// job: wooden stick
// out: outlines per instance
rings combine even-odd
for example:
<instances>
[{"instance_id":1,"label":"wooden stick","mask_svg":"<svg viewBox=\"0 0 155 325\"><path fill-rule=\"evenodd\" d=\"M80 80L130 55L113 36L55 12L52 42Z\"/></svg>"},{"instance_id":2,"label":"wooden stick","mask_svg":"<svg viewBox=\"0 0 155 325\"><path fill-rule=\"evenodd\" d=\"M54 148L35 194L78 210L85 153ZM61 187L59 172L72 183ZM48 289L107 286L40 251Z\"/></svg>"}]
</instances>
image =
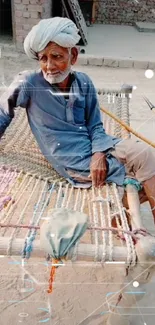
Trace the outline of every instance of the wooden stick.
<instances>
[{"instance_id":1,"label":"wooden stick","mask_svg":"<svg viewBox=\"0 0 155 325\"><path fill-rule=\"evenodd\" d=\"M96 245L90 244L82 244L82 243L77 246L77 261L93 262L96 250ZM12 243L11 252L10 256L21 256L21 252L23 249L24 244L25 240L24 238L14 238ZM113 249L113 260L116 261L126 261L126 257L128 253L127 251L127 247L123 246L114 246ZM33 249L31 255L31 257L43 258L47 257L45 252L40 246L40 240L35 240L33 243ZM2 255L6 256L7 249L10 241L10 237L7 237L3 236L5 237L0 237L0 255ZM99 245L98 250L98 261L102 261L103 253L103 245ZM109 261L109 256L110 248L108 245L106 248L106 261ZM71 248L68 253L68 259L71 259L73 250Z\"/></svg>"},{"instance_id":2,"label":"wooden stick","mask_svg":"<svg viewBox=\"0 0 155 325\"><path fill-rule=\"evenodd\" d=\"M95 14L96 6L96 2L97 1L93 0L92 11L92 21L93 25L95 21Z\"/></svg>"},{"instance_id":3,"label":"wooden stick","mask_svg":"<svg viewBox=\"0 0 155 325\"><path fill-rule=\"evenodd\" d=\"M155 147L155 143L149 140L143 136L133 129L131 127L121 120L116 116L112 113L103 107L100 107L101 111L108 115L109 116L113 119L123 127L131 133L133 134L140 139L145 142L149 145L153 147L154 149Z\"/></svg>"}]
</instances>

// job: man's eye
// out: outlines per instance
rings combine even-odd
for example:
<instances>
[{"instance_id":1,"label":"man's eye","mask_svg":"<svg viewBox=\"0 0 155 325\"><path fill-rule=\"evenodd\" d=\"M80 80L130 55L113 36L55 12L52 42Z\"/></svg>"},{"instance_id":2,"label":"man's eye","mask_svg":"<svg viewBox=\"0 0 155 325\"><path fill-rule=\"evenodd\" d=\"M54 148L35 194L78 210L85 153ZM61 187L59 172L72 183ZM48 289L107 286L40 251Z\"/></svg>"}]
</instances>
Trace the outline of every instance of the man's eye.
<instances>
[{"instance_id":1,"label":"man's eye","mask_svg":"<svg viewBox=\"0 0 155 325\"><path fill-rule=\"evenodd\" d=\"M57 59L61 59L62 57L62 55L53 55L53 57Z\"/></svg>"},{"instance_id":2,"label":"man's eye","mask_svg":"<svg viewBox=\"0 0 155 325\"><path fill-rule=\"evenodd\" d=\"M39 60L44 63L48 60L47 59L44 55L43 57L40 57Z\"/></svg>"}]
</instances>

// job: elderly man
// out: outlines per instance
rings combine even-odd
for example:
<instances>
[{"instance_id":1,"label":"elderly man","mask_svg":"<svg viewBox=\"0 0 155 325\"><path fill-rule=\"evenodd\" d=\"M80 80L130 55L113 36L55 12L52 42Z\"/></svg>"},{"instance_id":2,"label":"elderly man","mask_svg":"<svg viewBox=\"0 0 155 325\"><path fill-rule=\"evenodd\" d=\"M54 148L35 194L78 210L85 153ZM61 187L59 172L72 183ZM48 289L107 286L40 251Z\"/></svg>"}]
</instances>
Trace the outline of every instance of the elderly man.
<instances>
[{"instance_id":1,"label":"elderly man","mask_svg":"<svg viewBox=\"0 0 155 325\"><path fill-rule=\"evenodd\" d=\"M91 80L85 73L72 71L71 67L75 64L78 54L76 46L80 38L78 30L73 22L67 18L56 17L42 20L30 31L25 40L24 47L26 54L32 59L38 60L40 65L40 70L30 74L19 86L12 90L12 93L1 106L0 111L0 134L2 135L14 116L14 108L18 106L26 108L29 122L32 131L43 154L59 174L63 176L76 187L90 187L93 181L95 187L101 186L106 182L113 182L122 187L127 176L133 179L137 179L143 186L146 195L151 205L154 217L155 218L154 202L155 192L155 166L153 153L149 147L140 142L132 140L121 141L121 139L115 138L106 134L101 121L99 104L94 86Z\"/></svg>"}]
</instances>

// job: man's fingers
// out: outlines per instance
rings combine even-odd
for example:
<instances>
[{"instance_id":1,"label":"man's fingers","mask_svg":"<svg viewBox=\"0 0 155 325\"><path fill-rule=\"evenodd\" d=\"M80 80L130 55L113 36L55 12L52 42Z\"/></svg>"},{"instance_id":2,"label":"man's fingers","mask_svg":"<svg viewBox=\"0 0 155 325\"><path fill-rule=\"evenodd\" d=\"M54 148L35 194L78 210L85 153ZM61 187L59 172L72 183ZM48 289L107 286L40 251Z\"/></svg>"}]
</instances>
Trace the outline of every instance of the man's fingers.
<instances>
[{"instance_id":1,"label":"man's fingers","mask_svg":"<svg viewBox=\"0 0 155 325\"><path fill-rule=\"evenodd\" d=\"M96 170L93 170L92 173L92 184L95 188L96 187L97 181L97 175Z\"/></svg>"},{"instance_id":2,"label":"man's fingers","mask_svg":"<svg viewBox=\"0 0 155 325\"><path fill-rule=\"evenodd\" d=\"M103 170L97 170L97 182L96 187L99 187L103 179Z\"/></svg>"},{"instance_id":3,"label":"man's fingers","mask_svg":"<svg viewBox=\"0 0 155 325\"><path fill-rule=\"evenodd\" d=\"M103 186L105 182L106 176L106 171L104 170L95 170L93 171L92 172L92 185L95 187Z\"/></svg>"}]
</instances>

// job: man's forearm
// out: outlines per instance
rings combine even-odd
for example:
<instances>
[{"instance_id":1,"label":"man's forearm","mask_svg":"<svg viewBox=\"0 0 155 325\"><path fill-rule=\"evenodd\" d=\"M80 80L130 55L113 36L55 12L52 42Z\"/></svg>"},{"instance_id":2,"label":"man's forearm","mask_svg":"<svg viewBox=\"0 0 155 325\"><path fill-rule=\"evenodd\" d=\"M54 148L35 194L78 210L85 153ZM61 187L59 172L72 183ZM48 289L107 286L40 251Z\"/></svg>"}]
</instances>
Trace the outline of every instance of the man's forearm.
<instances>
[{"instance_id":1,"label":"man's forearm","mask_svg":"<svg viewBox=\"0 0 155 325\"><path fill-rule=\"evenodd\" d=\"M12 119L9 115L5 114L5 113L0 107L0 138L2 137L6 129L9 125Z\"/></svg>"},{"instance_id":2,"label":"man's forearm","mask_svg":"<svg viewBox=\"0 0 155 325\"><path fill-rule=\"evenodd\" d=\"M105 133L103 127L102 122L101 124L94 127L91 131L91 136L92 150L92 154L96 153L97 152L102 152L102 153L111 148L113 145L112 137L111 137Z\"/></svg>"}]
</instances>

